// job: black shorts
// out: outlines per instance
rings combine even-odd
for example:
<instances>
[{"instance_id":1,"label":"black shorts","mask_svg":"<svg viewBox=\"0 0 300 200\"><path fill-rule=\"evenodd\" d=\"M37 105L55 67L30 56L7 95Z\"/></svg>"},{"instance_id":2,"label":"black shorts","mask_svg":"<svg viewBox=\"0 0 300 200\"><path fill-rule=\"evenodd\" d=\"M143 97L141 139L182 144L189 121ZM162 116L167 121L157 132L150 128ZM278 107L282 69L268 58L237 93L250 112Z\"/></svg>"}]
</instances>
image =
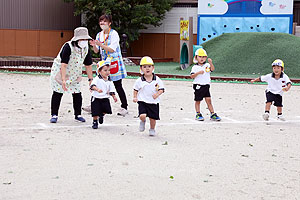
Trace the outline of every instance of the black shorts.
<instances>
[{"instance_id":1,"label":"black shorts","mask_svg":"<svg viewBox=\"0 0 300 200\"><path fill-rule=\"evenodd\" d=\"M146 114L146 116L153 119L157 120L161 119L159 117L159 104L150 104L140 101L136 102L138 103L138 107L139 115L144 114Z\"/></svg>"},{"instance_id":2,"label":"black shorts","mask_svg":"<svg viewBox=\"0 0 300 200\"><path fill-rule=\"evenodd\" d=\"M197 101L202 101L203 99L203 98L207 97L211 97L209 89L210 87L210 85L205 85L193 84L194 94L194 100Z\"/></svg>"},{"instance_id":3,"label":"black shorts","mask_svg":"<svg viewBox=\"0 0 300 200\"><path fill-rule=\"evenodd\" d=\"M271 102L271 104L274 100L274 106L279 107L283 107L282 102L282 96L279 94L274 94L270 92L266 92L266 99L267 99L266 103Z\"/></svg>"},{"instance_id":4,"label":"black shorts","mask_svg":"<svg viewBox=\"0 0 300 200\"><path fill-rule=\"evenodd\" d=\"M108 98L99 99L99 98L92 97L91 100L91 106L92 116L103 116L105 114L112 114L112 112L110 102Z\"/></svg>"}]
</instances>

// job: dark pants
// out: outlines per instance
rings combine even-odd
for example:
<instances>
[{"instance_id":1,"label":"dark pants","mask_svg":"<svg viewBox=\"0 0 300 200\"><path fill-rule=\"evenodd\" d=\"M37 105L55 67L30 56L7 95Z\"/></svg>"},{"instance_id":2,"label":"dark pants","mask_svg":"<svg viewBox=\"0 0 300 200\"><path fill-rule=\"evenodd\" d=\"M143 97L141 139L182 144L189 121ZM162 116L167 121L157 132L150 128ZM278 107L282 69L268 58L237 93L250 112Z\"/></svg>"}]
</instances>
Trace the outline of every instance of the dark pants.
<instances>
[{"instance_id":1,"label":"dark pants","mask_svg":"<svg viewBox=\"0 0 300 200\"><path fill-rule=\"evenodd\" d=\"M128 106L127 102L127 98L126 97L125 92L122 86L122 79L121 79L117 81L113 81L115 87L121 102L121 107L127 110L127 106Z\"/></svg>"},{"instance_id":2,"label":"dark pants","mask_svg":"<svg viewBox=\"0 0 300 200\"><path fill-rule=\"evenodd\" d=\"M59 93L54 91L53 92L51 100L51 115L57 115L58 117L58 111L60 106L62 95L63 97L63 93ZM72 94L73 100L73 104L74 112L75 116L80 115L81 115L82 100L82 96L81 93L74 93Z\"/></svg>"}]
</instances>

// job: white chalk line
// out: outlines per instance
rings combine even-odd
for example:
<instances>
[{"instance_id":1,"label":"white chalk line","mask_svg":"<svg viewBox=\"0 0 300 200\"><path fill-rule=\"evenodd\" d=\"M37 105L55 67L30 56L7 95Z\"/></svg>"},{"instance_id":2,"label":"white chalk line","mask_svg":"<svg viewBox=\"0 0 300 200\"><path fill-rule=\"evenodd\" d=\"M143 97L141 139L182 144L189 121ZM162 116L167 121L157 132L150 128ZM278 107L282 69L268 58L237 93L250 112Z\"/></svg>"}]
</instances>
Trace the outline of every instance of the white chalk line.
<instances>
[{"instance_id":1,"label":"white chalk line","mask_svg":"<svg viewBox=\"0 0 300 200\"><path fill-rule=\"evenodd\" d=\"M157 126L166 126L187 125L209 125L236 124L263 124L270 125L283 124L281 125L288 124L299 124L300 126L300 120L293 120L281 121L274 119L270 119L270 121L265 121L261 120L257 121L240 121L225 117L223 117L223 120L225 119L229 121L212 121L213 120L198 121L193 119L187 118L183 118L183 121L187 121L185 122L159 122L158 121ZM39 130L56 129L69 128L73 129L82 128L91 128L91 124L87 123L84 124L86 125L68 125L50 124L48 125L44 123L37 123L37 124L27 127L10 128L8 127L0 128L0 130ZM99 127L111 127L132 126L139 126L139 124L138 119L135 123L113 124L107 123L99 125Z\"/></svg>"}]
</instances>

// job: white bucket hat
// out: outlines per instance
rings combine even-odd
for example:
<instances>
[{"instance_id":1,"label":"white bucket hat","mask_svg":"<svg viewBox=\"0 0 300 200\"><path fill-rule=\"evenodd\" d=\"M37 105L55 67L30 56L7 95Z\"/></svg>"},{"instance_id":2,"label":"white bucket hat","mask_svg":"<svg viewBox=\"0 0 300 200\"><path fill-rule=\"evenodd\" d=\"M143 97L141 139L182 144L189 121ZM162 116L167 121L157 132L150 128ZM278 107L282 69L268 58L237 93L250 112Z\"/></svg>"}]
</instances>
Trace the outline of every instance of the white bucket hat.
<instances>
[{"instance_id":1,"label":"white bucket hat","mask_svg":"<svg viewBox=\"0 0 300 200\"><path fill-rule=\"evenodd\" d=\"M75 29L74 32L74 37L70 40L73 41L77 41L81 39L92 39L89 35L88 33L88 29L84 27L79 27Z\"/></svg>"}]
</instances>

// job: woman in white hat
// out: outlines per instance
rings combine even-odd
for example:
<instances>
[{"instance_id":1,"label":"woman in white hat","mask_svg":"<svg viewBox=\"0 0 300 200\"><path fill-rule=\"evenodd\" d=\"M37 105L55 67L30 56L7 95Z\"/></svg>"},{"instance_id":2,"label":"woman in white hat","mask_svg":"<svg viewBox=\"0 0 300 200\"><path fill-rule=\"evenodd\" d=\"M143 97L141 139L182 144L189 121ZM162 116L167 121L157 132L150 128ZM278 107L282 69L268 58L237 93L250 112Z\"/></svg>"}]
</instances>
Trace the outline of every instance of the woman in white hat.
<instances>
[{"instance_id":1,"label":"woman in white hat","mask_svg":"<svg viewBox=\"0 0 300 200\"><path fill-rule=\"evenodd\" d=\"M94 52L96 53L100 52L103 61L104 60L111 59L111 64L110 77L113 82L121 102L121 107L119 111L118 110L118 115L124 116L128 113L127 108L128 104L125 92L122 86L122 79L126 77L127 75L121 52L121 49L119 43L120 39L118 34L115 30L111 28L112 22L112 16L104 14L105 15L100 16L99 21L99 26L101 27L102 31L97 34L96 39L90 42L93 47Z\"/></svg>"},{"instance_id":2,"label":"woman in white hat","mask_svg":"<svg viewBox=\"0 0 300 200\"><path fill-rule=\"evenodd\" d=\"M63 94L67 92L72 93L73 99L73 105L75 117L75 120L81 122L85 122L85 119L81 116L82 98L80 87L80 82L82 78L82 68L84 64L85 66L88 78L90 84L93 78L92 71L92 58L90 50L89 52L88 40L92 39L88 33L88 29L84 27L79 27L74 30L74 37L63 45L57 56L54 60L51 70L51 74L50 78L51 82L51 87L53 91L51 102L51 116L50 123L56 123L58 118L58 112L61 100Z\"/></svg>"}]
</instances>

